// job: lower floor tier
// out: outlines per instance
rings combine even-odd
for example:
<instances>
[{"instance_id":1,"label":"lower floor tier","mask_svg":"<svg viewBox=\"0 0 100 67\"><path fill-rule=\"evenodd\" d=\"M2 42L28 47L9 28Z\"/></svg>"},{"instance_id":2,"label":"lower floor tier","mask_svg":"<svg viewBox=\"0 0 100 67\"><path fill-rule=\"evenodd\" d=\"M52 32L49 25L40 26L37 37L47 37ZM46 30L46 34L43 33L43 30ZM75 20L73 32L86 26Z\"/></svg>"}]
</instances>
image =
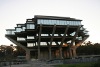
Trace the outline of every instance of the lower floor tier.
<instances>
[{"instance_id":1,"label":"lower floor tier","mask_svg":"<svg viewBox=\"0 0 100 67\"><path fill-rule=\"evenodd\" d=\"M76 48L75 47L73 48L64 47L58 48L59 47L55 47L53 48L38 48L37 50L31 51L26 51L26 58L29 59L34 58L35 59L46 60L59 59L69 58L76 57Z\"/></svg>"}]
</instances>

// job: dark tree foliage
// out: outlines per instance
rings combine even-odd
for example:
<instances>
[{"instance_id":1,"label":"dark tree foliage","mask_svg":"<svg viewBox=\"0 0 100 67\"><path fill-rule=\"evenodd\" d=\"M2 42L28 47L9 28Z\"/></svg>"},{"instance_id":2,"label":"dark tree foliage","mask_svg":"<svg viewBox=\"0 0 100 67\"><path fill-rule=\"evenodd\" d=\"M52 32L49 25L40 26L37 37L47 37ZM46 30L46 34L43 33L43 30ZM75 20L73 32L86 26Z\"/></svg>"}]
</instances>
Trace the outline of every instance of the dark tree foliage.
<instances>
[{"instance_id":1,"label":"dark tree foliage","mask_svg":"<svg viewBox=\"0 0 100 67\"><path fill-rule=\"evenodd\" d=\"M18 46L16 46L17 50L16 55L19 56L25 56L26 55L25 50Z\"/></svg>"},{"instance_id":2,"label":"dark tree foliage","mask_svg":"<svg viewBox=\"0 0 100 67\"><path fill-rule=\"evenodd\" d=\"M25 56L26 55L25 50L24 51L21 47L17 46L13 46L18 50L14 51L14 49L10 46L4 46L6 47L0 46L0 60L8 60L12 58L17 58L17 56Z\"/></svg>"},{"instance_id":3,"label":"dark tree foliage","mask_svg":"<svg viewBox=\"0 0 100 67\"><path fill-rule=\"evenodd\" d=\"M100 53L100 44L98 43L92 44L89 42L87 43L83 46L79 46L77 49L77 54L80 55L99 55Z\"/></svg>"}]
</instances>

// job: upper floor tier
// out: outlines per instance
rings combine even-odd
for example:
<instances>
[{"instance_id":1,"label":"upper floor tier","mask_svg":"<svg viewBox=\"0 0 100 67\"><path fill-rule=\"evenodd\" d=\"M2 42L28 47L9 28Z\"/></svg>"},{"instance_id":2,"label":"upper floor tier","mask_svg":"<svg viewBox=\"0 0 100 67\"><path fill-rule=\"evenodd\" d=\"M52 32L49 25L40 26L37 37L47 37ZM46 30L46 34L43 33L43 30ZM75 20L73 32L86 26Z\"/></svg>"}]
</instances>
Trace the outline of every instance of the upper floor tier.
<instances>
[{"instance_id":1,"label":"upper floor tier","mask_svg":"<svg viewBox=\"0 0 100 67\"><path fill-rule=\"evenodd\" d=\"M47 26L51 26L55 25L60 26L68 26L66 25L71 26L82 26L82 27L79 29L84 30L85 33L89 32L85 29L81 23L82 20L77 19L68 17L63 17L49 16L45 16L35 15L34 18L31 19L27 19L25 24L16 24L18 25L14 28L16 29L8 29L6 30L7 32L6 36L7 35L15 35L16 32L23 32L27 30L36 30L37 29L37 25L38 26L41 24Z\"/></svg>"}]
</instances>

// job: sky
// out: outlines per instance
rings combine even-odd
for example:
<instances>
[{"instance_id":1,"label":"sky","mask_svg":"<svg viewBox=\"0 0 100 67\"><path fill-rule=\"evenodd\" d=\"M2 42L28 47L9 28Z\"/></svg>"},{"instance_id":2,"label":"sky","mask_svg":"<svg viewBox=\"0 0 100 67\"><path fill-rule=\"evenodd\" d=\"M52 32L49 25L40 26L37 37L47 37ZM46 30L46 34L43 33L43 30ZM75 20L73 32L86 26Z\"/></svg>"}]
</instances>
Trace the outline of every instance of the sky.
<instances>
[{"instance_id":1,"label":"sky","mask_svg":"<svg viewBox=\"0 0 100 67\"><path fill-rule=\"evenodd\" d=\"M21 23L25 23L26 21L26 19L33 18L34 18L34 15L41 15L54 16L69 17L84 20L81 22L84 26L89 32L90 37L86 40L89 41L90 41L94 43L100 43L100 38L99 40L100 34L100 0L0 0L0 45L8 45L13 44L12 42L8 40L5 36L6 32L6 29L15 29L13 28L17 25L15 24Z\"/></svg>"}]
</instances>

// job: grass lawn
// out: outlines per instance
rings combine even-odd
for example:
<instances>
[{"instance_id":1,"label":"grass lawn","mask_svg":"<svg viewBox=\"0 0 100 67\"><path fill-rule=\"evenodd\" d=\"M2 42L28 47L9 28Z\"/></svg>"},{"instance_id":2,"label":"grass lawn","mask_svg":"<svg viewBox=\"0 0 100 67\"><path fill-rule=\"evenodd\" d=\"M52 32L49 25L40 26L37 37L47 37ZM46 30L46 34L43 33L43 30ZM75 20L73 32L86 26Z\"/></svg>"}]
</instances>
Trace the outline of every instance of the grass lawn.
<instances>
[{"instance_id":1,"label":"grass lawn","mask_svg":"<svg viewBox=\"0 0 100 67\"><path fill-rule=\"evenodd\" d=\"M94 63L81 63L77 64L68 64L56 65L53 67L92 67Z\"/></svg>"}]
</instances>

